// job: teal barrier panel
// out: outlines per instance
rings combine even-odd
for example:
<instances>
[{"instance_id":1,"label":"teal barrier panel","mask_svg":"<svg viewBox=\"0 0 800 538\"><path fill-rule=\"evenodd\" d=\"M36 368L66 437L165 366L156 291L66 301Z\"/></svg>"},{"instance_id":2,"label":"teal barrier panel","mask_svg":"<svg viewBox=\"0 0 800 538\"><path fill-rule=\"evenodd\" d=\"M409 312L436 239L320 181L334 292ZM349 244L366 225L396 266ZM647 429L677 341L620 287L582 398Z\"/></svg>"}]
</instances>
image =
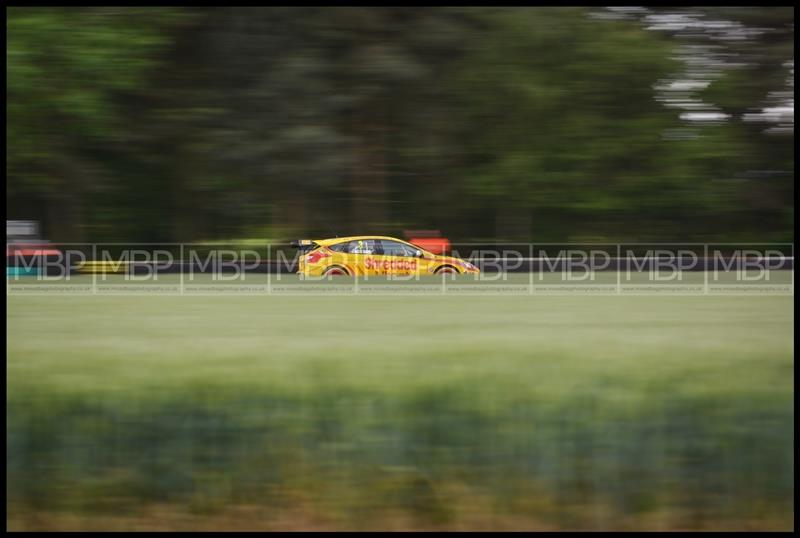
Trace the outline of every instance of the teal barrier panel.
<instances>
[{"instance_id":1,"label":"teal barrier panel","mask_svg":"<svg viewBox=\"0 0 800 538\"><path fill-rule=\"evenodd\" d=\"M7 267L7 276L19 277L20 276L40 276L41 272L40 268L36 267Z\"/></svg>"}]
</instances>

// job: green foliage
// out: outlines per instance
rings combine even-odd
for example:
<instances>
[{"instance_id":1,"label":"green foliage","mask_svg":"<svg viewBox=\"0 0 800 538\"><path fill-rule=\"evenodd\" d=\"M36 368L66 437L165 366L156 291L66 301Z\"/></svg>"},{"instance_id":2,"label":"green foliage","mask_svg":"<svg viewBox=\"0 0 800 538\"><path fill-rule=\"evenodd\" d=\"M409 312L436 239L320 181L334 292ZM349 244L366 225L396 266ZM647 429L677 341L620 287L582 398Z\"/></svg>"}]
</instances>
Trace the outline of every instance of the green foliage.
<instances>
[{"instance_id":1,"label":"green foliage","mask_svg":"<svg viewBox=\"0 0 800 538\"><path fill-rule=\"evenodd\" d=\"M121 171L107 157L125 144L133 134L124 118L125 98L147 84L149 71L156 65L156 55L169 44L168 30L183 18L181 14L169 9L75 8L13 8L8 9L7 96L7 164L9 207L18 209L16 202L44 202L45 213L31 216L45 219L55 239L70 237L79 241L85 238L84 231L92 232L92 217L99 212L86 206L101 200L96 194L115 188L125 178L114 176ZM137 211L128 199L129 210Z\"/></svg>"},{"instance_id":2,"label":"green foliage","mask_svg":"<svg viewBox=\"0 0 800 538\"><path fill-rule=\"evenodd\" d=\"M194 517L236 505L259 506L269 514L297 501L308 511L328 514L344 528L386 527L394 510L426 526L459 527L471 521L539 521L558 528L652 528L790 527L793 520L793 428L792 297L441 297L322 297L95 297L11 297L9 305L7 459L9 516L62 511L89 521L106 513L120 515L149 504L193 507ZM471 496L482 500L465 513L461 507Z\"/></svg>"},{"instance_id":3,"label":"green foliage","mask_svg":"<svg viewBox=\"0 0 800 538\"><path fill-rule=\"evenodd\" d=\"M8 10L8 113L7 124L9 169L19 174L11 177L20 182L31 176L16 167L45 167L43 161L69 158L59 153L80 148L68 148L76 139L91 144L101 137L115 138L127 129L120 119L119 105L116 101L122 94L133 91L146 83L147 72L155 65L154 55L170 41L164 29L178 18L177 12L160 9L155 10L110 8L14 8Z\"/></svg>"},{"instance_id":4,"label":"green foliage","mask_svg":"<svg viewBox=\"0 0 800 538\"><path fill-rule=\"evenodd\" d=\"M485 238L564 241L589 234L614 240L739 240L756 235L760 241L792 239L793 135L764 135L764 124L743 124L740 117L770 102L768 96L785 85L793 40L791 9L704 8L710 17L724 17L766 30L741 42L724 43L726 52L746 65L714 80L700 95L733 117L720 126L694 127L655 99L654 85L682 71L675 52L682 41L631 20L600 20L583 8L331 8L302 8L82 9L12 8L8 11L7 207L17 218L39 218L50 239L156 241L249 236L266 227L278 234L326 235L336 231L397 233L404 228L440 228L454 240ZM772 174L766 181L752 175L765 170Z\"/></svg>"}]
</instances>

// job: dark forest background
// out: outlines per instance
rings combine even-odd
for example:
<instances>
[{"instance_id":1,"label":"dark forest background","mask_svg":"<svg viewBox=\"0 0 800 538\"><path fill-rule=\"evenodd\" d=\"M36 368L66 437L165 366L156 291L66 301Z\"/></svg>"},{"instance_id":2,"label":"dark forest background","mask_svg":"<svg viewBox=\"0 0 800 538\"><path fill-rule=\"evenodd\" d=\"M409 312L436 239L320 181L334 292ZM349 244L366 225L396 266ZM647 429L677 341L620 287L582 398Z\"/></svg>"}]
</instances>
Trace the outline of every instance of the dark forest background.
<instances>
[{"instance_id":1,"label":"dark forest background","mask_svg":"<svg viewBox=\"0 0 800 538\"><path fill-rule=\"evenodd\" d=\"M14 8L7 8L7 217L42 221L44 237L53 241L185 241L240 238L286 238L354 233L397 234L406 229L438 229L454 240L617 241L793 241L794 150L793 127L793 8L388 8Z\"/></svg>"}]
</instances>

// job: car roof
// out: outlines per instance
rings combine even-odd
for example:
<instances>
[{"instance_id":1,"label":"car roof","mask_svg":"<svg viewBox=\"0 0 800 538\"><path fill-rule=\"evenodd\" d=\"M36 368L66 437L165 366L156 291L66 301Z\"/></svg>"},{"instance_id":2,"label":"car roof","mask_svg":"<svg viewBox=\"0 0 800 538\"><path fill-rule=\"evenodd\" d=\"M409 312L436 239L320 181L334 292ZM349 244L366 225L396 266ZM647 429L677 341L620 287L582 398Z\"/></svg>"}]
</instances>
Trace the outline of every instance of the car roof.
<instances>
[{"instance_id":1,"label":"car roof","mask_svg":"<svg viewBox=\"0 0 800 538\"><path fill-rule=\"evenodd\" d=\"M396 241L407 244L409 244L408 242L394 237L384 236L371 236L365 235L363 236L355 236L312 240L317 244L322 246L326 246L354 240L382 239Z\"/></svg>"}]
</instances>

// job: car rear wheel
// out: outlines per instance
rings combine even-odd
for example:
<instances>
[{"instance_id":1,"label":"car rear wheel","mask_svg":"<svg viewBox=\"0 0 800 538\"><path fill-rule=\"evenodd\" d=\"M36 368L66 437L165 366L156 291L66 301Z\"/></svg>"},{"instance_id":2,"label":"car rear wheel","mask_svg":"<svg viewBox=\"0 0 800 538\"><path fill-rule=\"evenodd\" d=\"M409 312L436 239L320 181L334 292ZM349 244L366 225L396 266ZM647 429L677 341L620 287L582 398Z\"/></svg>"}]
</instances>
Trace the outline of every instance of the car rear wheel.
<instances>
[{"instance_id":1,"label":"car rear wheel","mask_svg":"<svg viewBox=\"0 0 800 538\"><path fill-rule=\"evenodd\" d=\"M332 267L325 272L325 276L330 276L328 277L337 276L347 276L348 274L345 270L339 267Z\"/></svg>"}]
</instances>

